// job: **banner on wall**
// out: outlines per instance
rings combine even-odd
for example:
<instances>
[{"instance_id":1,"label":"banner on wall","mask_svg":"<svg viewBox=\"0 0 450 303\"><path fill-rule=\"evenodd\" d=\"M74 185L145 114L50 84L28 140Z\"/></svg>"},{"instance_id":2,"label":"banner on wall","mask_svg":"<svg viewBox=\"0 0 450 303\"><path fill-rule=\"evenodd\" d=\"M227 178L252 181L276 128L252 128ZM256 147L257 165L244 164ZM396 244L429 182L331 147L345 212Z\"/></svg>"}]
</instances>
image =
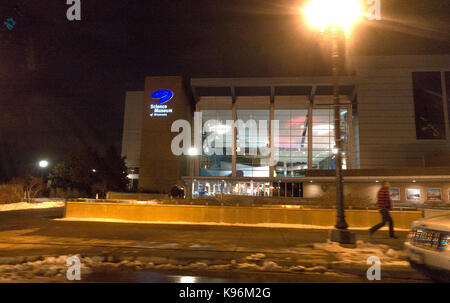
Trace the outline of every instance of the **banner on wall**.
<instances>
[{"instance_id":1,"label":"banner on wall","mask_svg":"<svg viewBox=\"0 0 450 303\"><path fill-rule=\"evenodd\" d=\"M368 20L381 20L381 0L366 0L367 9L366 14Z\"/></svg>"}]
</instances>

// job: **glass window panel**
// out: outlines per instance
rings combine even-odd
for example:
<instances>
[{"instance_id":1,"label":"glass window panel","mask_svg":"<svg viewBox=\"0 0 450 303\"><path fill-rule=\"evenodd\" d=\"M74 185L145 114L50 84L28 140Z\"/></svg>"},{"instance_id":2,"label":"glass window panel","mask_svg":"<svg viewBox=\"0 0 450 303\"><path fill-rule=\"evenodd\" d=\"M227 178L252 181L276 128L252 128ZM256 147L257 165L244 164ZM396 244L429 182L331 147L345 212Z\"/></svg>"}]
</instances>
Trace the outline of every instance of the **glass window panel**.
<instances>
[{"instance_id":1,"label":"glass window panel","mask_svg":"<svg viewBox=\"0 0 450 303\"><path fill-rule=\"evenodd\" d=\"M254 121L256 126L255 133L252 133L249 128L245 128L245 130L237 130L237 150L241 150L242 146L244 147L243 151L244 155L237 154L236 159L236 170L242 171L244 177L269 177L269 155L263 155L261 152L261 148L269 146L269 125L270 115L269 110L237 110L237 119L247 123L252 120ZM259 127L262 120L266 125L267 130L263 130ZM250 154L251 152L255 152L255 154Z\"/></svg>"},{"instance_id":2,"label":"glass window panel","mask_svg":"<svg viewBox=\"0 0 450 303\"><path fill-rule=\"evenodd\" d=\"M312 147L313 151L312 160L312 165L313 169L335 169L334 156L332 152L335 145L334 130L334 109L313 109L313 126L312 133L313 131ZM345 108L340 109L341 121L340 127L341 131L341 138L345 139L342 141L343 163L347 161L346 157L348 156L348 144L349 110ZM342 166L345 170L345 165Z\"/></svg>"},{"instance_id":3,"label":"glass window panel","mask_svg":"<svg viewBox=\"0 0 450 303\"><path fill-rule=\"evenodd\" d=\"M308 147L308 133L307 129L308 111L307 109L302 109L298 110L274 110L274 119L279 121L280 130L279 141L276 145L279 151L279 161L276 167L276 176L294 176L300 174L299 169L307 169Z\"/></svg>"},{"instance_id":4,"label":"glass window panel","mask_svg":"<svg viewBox=\"0 0 450 303\"><path fill-rule=\"evenodd\" d=\"M211 153L208 146L206 150L203 147L202 151L202 155L200 158L200 176L231 176L232 170L232 153L231 149L232 145L232 137L228 134L233 130L225 124L227 120L232 120L232 110L202 110L202 142L205 142L205 139L210 136L214 136L215 140L211 143L211 148L215 149L218 142L222 142L222 155L218 154L207 155L206 152ZM215 120L219 121L219 124L213 124L208 127L204 124L210 120Z\"/></svg>"},{"instance_id":5,"label":"glass window panel","mask_svg":"<svg viewBox=\"0 0 450 303\"><path fill-rule=\"evenodd\" d=\"M415 111L416 133L416 139L445 139L445 121L443 111L443 104L441 82L441 76L440 72L412 72L413 84L414 105Z\"/></svg>"},{"instance_id":6,"label":"glass window panel","mask_svg":"<svg viewBox=\"0 0 450 303\"><path fill-rule=\"evenodd\" d=\"M447 103L447 109L448 119L450 122L450 71L446 72L445 73L445 85L446 89Z\"/></svg>"}]
</instances>

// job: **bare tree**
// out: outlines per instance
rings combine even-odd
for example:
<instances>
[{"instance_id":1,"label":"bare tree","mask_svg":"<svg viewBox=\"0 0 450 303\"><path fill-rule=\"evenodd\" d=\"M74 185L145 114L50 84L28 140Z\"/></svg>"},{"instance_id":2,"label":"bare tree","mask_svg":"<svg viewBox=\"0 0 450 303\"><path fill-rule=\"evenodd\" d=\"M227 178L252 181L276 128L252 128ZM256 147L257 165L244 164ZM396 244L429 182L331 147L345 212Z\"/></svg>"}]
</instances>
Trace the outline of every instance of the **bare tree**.
<instances>
[{"instance_id":1,"label":"bare tree","mask_svg":"<svg viewBox=\"0 0 450 303\"><path fill-rule=\"evenodd\" d=\"M42 178L34 176L29 175L27 176L14 178L10 183L12 184L16 184L22 186L24 194L24 198L26 202L32 202L33 199L40 193L45 190L45 185Z\"/></svg>"}]
</instances>

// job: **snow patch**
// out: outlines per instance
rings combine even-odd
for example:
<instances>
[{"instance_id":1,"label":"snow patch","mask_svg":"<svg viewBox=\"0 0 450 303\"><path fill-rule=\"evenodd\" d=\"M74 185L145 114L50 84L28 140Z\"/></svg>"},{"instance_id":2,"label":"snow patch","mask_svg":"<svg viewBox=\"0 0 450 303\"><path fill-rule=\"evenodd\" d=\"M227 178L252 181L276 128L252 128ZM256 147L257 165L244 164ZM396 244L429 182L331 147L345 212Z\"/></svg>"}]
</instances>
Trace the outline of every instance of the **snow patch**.
<instances>
[{"instance_id":1,"label":"snow patch","mask_svg":"<svg viewBox=\"0 0 450 303\"><path fill-rule=\"evenodd\" d=\"M188 247L193 248L207 248L212 246L208 244L207 244L193 244Z\"/></svg>"},{"instance_id":2,"label":"snow patch","mask_svg":"<svg viewBox=\"0 0 450 303\"><path fill-rule=\"evenodd\" d=\"M54 201L47 201L49 202L30 203L26 202L22 202L6 204L0 204L0 211L25 210L28 209L40 209L49 208L62 207L64 206L64 202L58 201L60 202Z\"/></svg>"},{"instance_id":3,"label":"snow patch","mask_svg":"<svg viewBox=\"0 0 450 303\"><path fill-rule=\"evenodd\" d=\"M266 256L265 254L261 253L257 253L246 257L247 260L252 261L259 261L265 258Z\"/></svg>"},{"instance_id":4,"label":"snow patch","mask_svg":"<svg viewBox=\"0 0 450 303\"><path fill-rule=\"evenodd\" d=\"M305 266L298 265L296 266L292 266L288 268L288 271L293 272L301 272L305 271L306 267L305 269Z\"/></svg>"},{"instance_id":5,"label":"snow patch","mask_svg":"<svg viewBox=\"0 0 450 303\"><path fill-rule=\"evenodd\" d=\"M206 269L208 266L209 265L203 262L195 262L197 263L190 264L186 267L192 269L200 269L198 270Z\"/></svg>"},{"instance_id":6,"label":"snow patch","mask_svg":"<svg viewBox=\"0 0 450 303\"><path fill-rule=\"evenodd\" d=\"M269 271L273 271L280 270L281 268L278 264L272 261L265 261L263 265L260 269L260 270Z\"/></svg>"},{"instance_id":7,"label":"snow patch","mask_svg":"<svg viewBox=\"0 0 450 303\"><path fill-rule=\"evenodd\" d=\"M400 264L399 261L403 264L408 264L401 258L406 258L404 253L391 248L387 245L367 243L360 240L357 243L356 248L349 248L340 246L339 243L330 241L326 243L315 243L313 246L314 249L321 250L331 253L338 261L332 263L348 263L346 264L355 263L366 264L367 258L374 256L378 257L384 265Z\"/></svg>"},{"instance_id":8,"label":"snow patch","mask_svg":"<svg viewBox=\"0 0 450 303\"><path fill-rule=\"evenodd\" d=\"M323 273L327 271L327 268L323 266L312 266L314 267L309 267L305 268L305 271L308 272L316 272Z\"/></svg>"}]
</instances>

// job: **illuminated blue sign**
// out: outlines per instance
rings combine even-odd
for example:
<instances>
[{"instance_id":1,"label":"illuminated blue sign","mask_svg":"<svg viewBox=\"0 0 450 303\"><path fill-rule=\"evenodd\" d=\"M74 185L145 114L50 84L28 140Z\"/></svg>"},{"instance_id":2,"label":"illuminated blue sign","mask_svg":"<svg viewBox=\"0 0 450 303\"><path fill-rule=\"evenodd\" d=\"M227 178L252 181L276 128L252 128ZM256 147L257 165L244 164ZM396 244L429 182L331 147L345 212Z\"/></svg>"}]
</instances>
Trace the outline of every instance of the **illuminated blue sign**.
<instances>
[{"instance_id":1,"label":"illuminated blue sign","mask_svg":"<svg viewBox=\"0 0 450 303\"><path fill-rule=\"evenodd\" d=\"M158 104L162 104L166 102L167 102L173 98L174 94L172 91L168 90L159 90L152 93L151 97L154 99L159 99L159 100Z\"/></svg>"},{"instance_id":2,"label":"illuminated blue sign","mask_svg":"<svg viewBox=\"0 0 450 303\"><path fill-rule=\"evenodd\" d=\"M165 103L172 99L174 95L173 91L167 90L160 90L153 92L151 96L154 99L159 99L158 104L151 104L150 107L150 117L162 117L160 116L165 117L169 114L173 112L173 109L168 107Z\"/></svg>"}]
</instances>

